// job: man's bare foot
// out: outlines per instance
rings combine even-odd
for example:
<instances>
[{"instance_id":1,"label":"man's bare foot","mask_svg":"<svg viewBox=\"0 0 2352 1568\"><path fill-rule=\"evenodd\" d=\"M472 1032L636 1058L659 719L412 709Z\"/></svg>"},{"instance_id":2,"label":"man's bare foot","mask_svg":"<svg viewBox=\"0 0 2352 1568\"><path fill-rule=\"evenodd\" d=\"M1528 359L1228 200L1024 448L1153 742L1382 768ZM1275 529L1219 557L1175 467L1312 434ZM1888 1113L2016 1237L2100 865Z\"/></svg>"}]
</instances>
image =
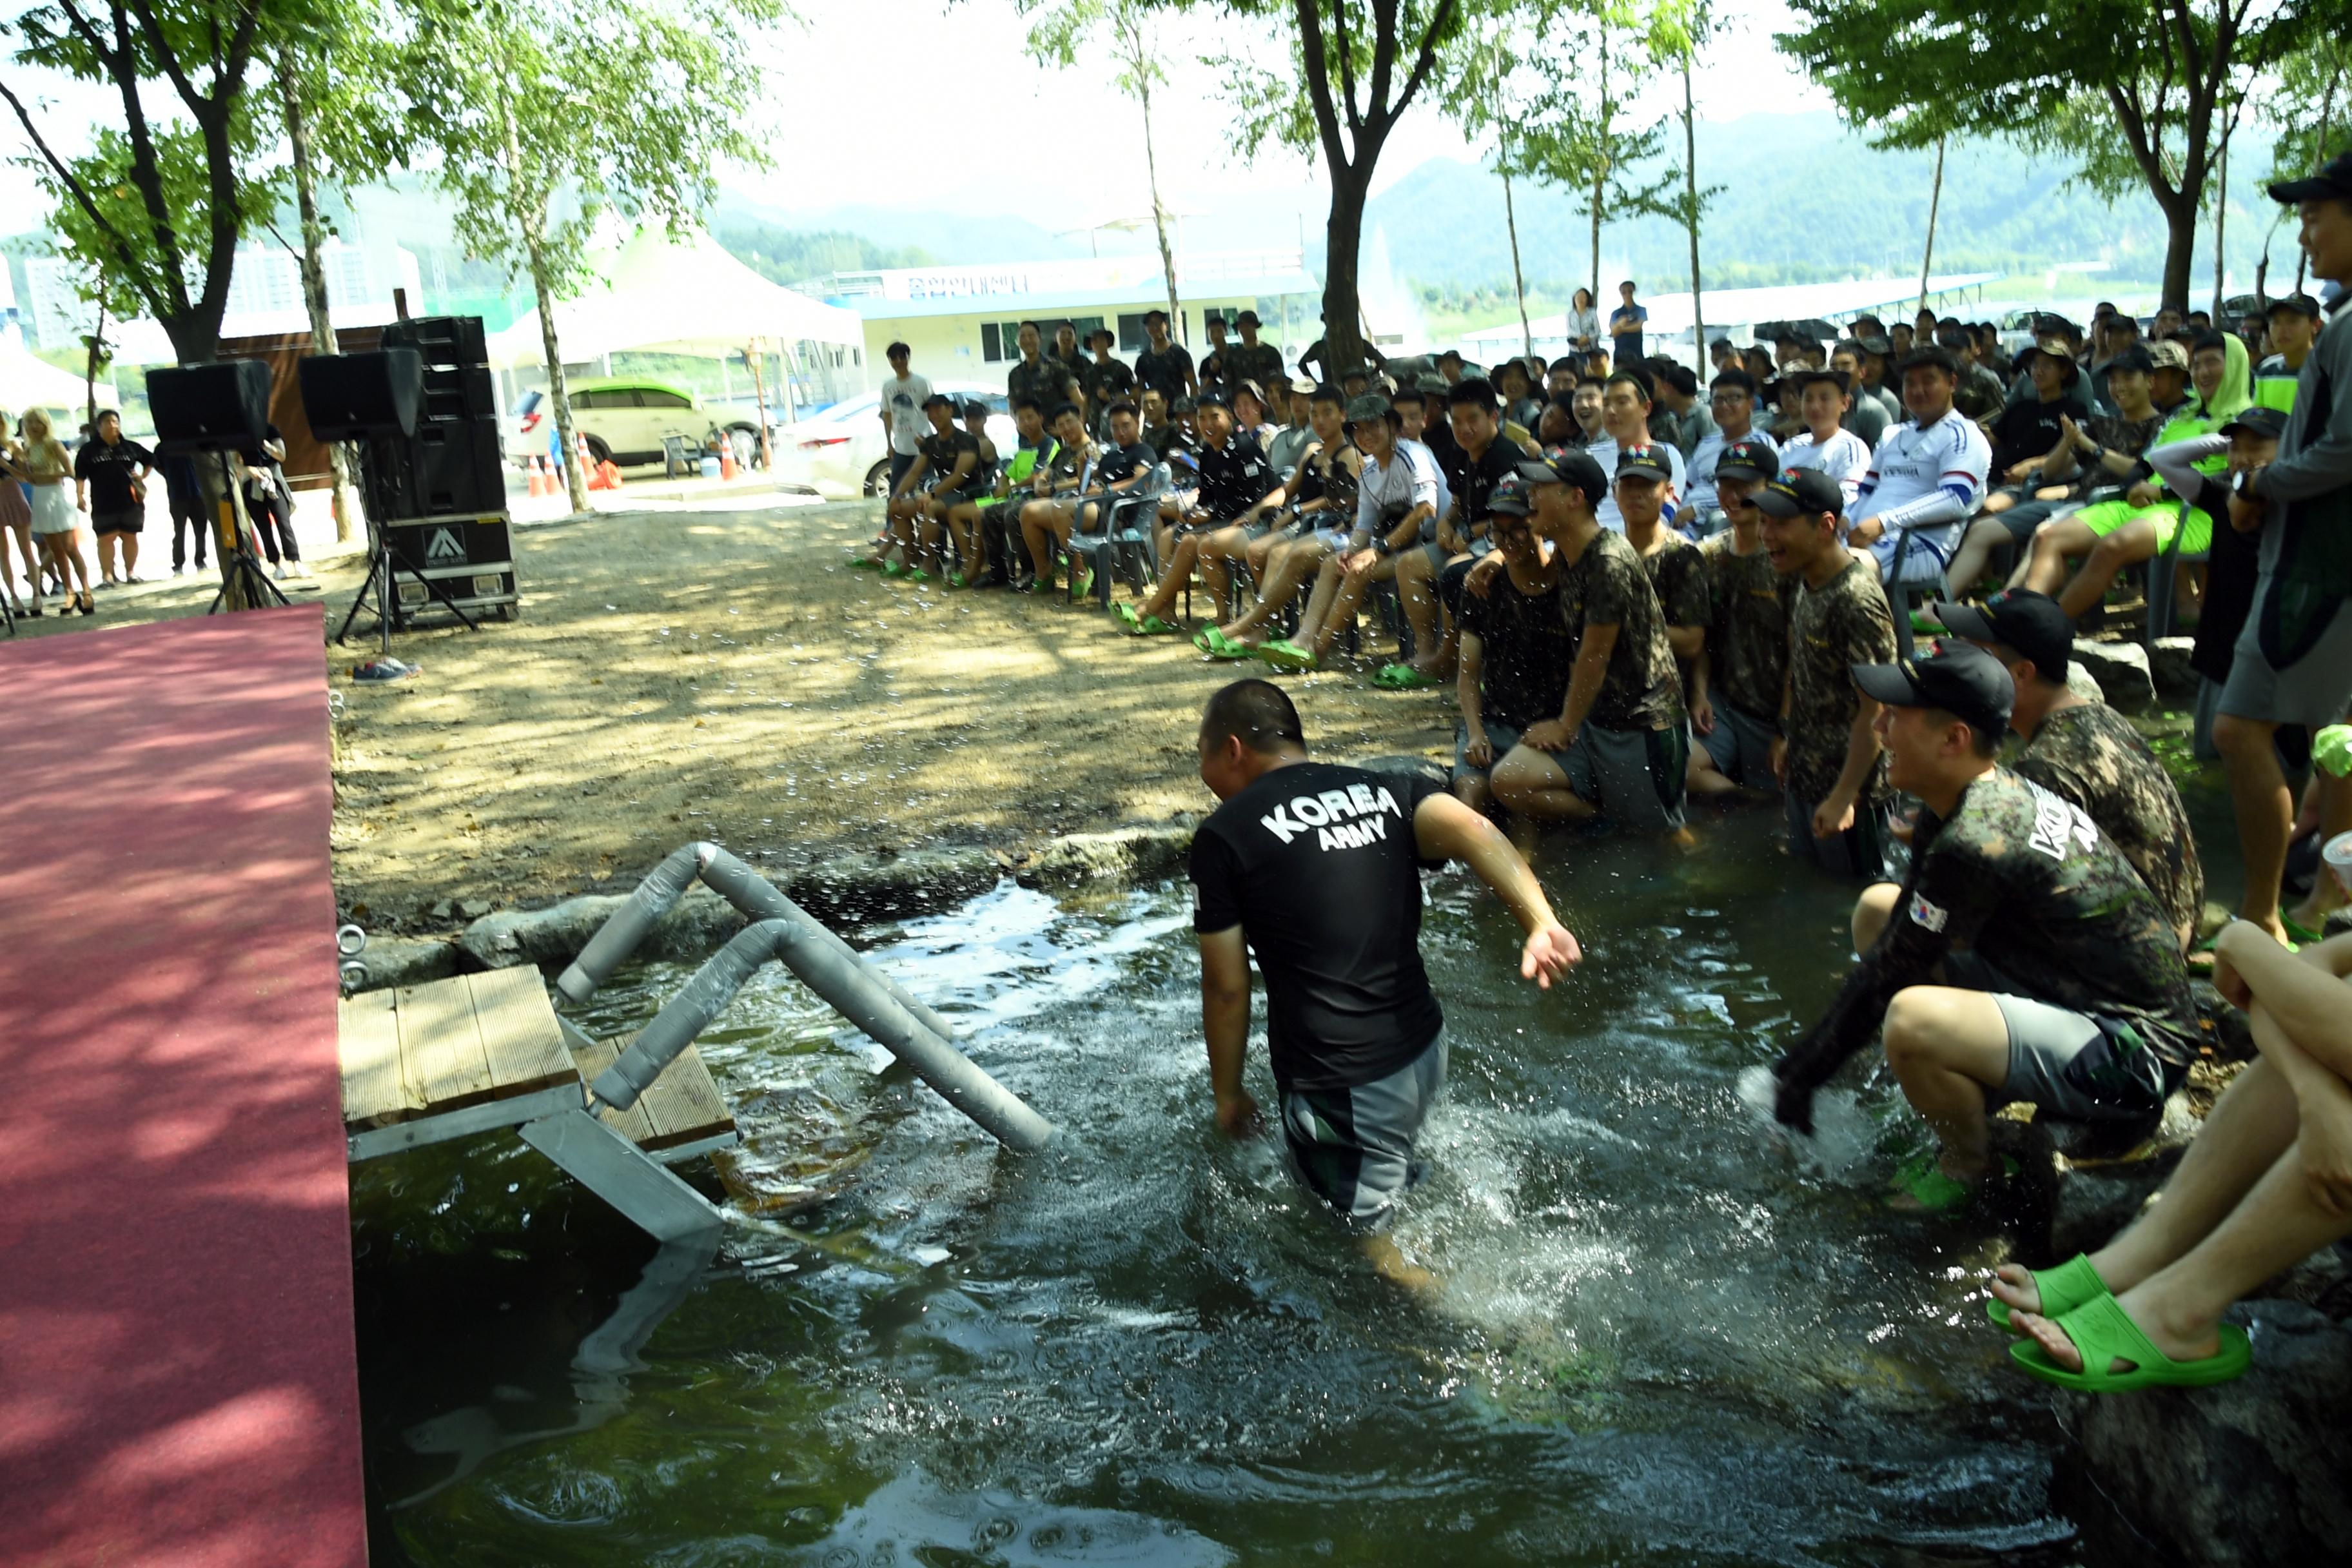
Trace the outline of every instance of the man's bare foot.
<instances>
[{"instance_id":1,"label":"man's bare foot","mask_svg":"<svg viewBox=\"0 0 2352 1568\"><path fill-rule=\"evenodd\" d=\"M1363 1237L1360 1246L1379 1277L1422 1297L1434 1297L1440 1287L1439 1278L1430 1271L1408 1261L1391 1241L1381 1235Z\"/></svg>"},{"instance_id":2,"label":"man's bare foot","mask_svg":"<svg viewBox=\"0 0 2352 1568\"><path fill-rule=\"evenodd\" d=\"M2179 1363L2209 1359L2221 1352L2218 1324L2210 1321L2199 1325L2168 1324L2141 1290L2134 1289L2116 1298L2126 1315L2164 1355ZM2083 1371L2082 1354L2057 1321L2030 1311L2014 1312L2012 1322L2035 1341L2053 1363L2067 1372ZM2108 1373L2130 1371L2137 1364L2121 1356L2111 1358Z\"/></svg>"},{"instance_id":3,"label":"man's bare foot","mask_svg":"<svg viewBox=\"0 0 2352 1568\"><path fill-rule=\"evenodd\" d=\"M1997 1268L1990 1288L1990 1294L2009 1307L2012 1312L2038 1313L2041 1303L2038 1287L2031 1270L2019 1264L2005 1264Z\"/></svg>"}]
</instances>

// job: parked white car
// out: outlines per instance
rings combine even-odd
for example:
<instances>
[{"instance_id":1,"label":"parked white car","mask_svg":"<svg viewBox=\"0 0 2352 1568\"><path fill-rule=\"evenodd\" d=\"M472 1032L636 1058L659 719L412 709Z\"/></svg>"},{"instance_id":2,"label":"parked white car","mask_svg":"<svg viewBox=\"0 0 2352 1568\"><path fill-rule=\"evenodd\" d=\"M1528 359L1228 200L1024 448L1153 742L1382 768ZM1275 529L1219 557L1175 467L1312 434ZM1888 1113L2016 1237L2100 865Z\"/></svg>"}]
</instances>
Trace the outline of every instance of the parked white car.
<instances>
[{"instance_id":1,"label":"parked white car","mask_svg":"<svg viewBox=\"0 0 2352 1568\"><path fill-rule=\"evenodd\" d=\"M751 461L758 447L757 424L732 408L706 406L694 394L674 385L639 378L615 377L573 381L568 387L574 428L583 436L592 465L610 458L623 468L663 463L667 437L683 437L691 453L699 452L715 429L725 428L740 463ZM524 391L503 432L507 460L518 467L528 466L531 456L550 456L553 409L542 390Z\"/></svg>"},{"instance_id":2,"label":"parked white car","mask_svg":"<svg viewBox=\"0 0 2352 1568\"><path fill-rule=\"evenodd\" d=\"M832 500L881 495L887 484L888 457L879 416L879 394L870 392L835 405L777 432L775 439L775 477L779 489L813 492ZM933 391L962 400L980 398L991 409L987 431L1001 453L1010 455L1018 443L1004 389L959 382L934 382Z\"/></svg>"}]
</instances>

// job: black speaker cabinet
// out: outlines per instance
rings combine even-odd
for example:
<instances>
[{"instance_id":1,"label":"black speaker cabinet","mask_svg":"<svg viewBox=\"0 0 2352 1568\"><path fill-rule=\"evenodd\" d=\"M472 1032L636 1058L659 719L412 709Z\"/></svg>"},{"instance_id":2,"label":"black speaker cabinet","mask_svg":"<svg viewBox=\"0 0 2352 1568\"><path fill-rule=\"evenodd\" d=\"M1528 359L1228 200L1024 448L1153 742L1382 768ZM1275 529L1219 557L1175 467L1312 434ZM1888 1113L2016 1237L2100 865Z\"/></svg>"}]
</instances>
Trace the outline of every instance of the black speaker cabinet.
<instances>
[{"instance_id":1,"label":"black speaker cabinet","mask_svg":"<svg viewBox=\"0 0 2352 1568\"><path fill-rule=\"evenodd\" d=\"M443 608L426 581L468 613L490 612L512 621L519 611L519 586L511 557L508 517L502 510L474 514L438 516L385 524L383 537L396 563L394 626L404 630L419 617Z\"/></svg>"},{"instance_id":2,"label":"black speaker cabinet","mask_svg":"<svg viewBox=\"0 0 2352 1568\"><path fill-rule=\"evenodd\" d=\"M486 333L482 317L420 317L397 320L383 327L380 346L415 348L428 365L482 365L487 363Z\"/></svg>"},{"instance_id":3,"label":"black speaker cabinet","mask_svg":"<svg viewBox=\"0 0 2352 1568\"><path fill-rule=\"evenodd\" d=\"M148 371L145 378L152 416L163 455L237 449L257 454L269 423L270 366L259 360L237 360L210 365L163 367Z\"/></svg>"},{"instance_id":4,"label":"black speaker cabinet","mask_svg":"<svg viewBox=\"0 0 2352 1568\"><path fill-rule=\"evenodd\" d=\"M505 479L497 426L488 419L446 423L429 422L419 426L413 445L417 514L431 516L468 512L503 511L506 506Z\"/></svg>"},{"instance_id":5,"label":"black speaker cabinet","mask_svg":"<svg viewBox=\"0 0 2352 1568\"><path fill-rule=\"evenodd\" d=\"M298 363L298 376L311 432L321 441L339 441L384 436L414 436L425 397L425 372L422 358L414 348L397 347L373 353L302 358Z\"/></svg>"},{"instance_id":6,"label":"black speaker cabinet","mask_svg":"<svg viewBox=\"0 0 2352 1568\"><path fill-rule=\"evenodd\" d=\"M495 384L491 372L484 366L430 367L424 371L424 418L436 422L468 419L496 419L498 413L495 403Z\"/></svg>"}]
</instances>

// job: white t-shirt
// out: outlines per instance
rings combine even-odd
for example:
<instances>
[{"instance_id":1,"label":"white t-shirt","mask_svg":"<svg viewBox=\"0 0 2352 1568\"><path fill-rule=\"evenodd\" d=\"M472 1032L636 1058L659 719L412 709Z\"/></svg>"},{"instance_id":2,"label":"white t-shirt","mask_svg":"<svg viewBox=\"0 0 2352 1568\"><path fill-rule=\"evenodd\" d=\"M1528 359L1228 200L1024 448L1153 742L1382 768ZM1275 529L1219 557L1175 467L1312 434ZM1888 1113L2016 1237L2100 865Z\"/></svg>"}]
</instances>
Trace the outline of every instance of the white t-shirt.
<instances>
[{"instance_id":1,"label":"white t-shirt","mask_svg":"<svg viewBox=\"0 0 2352 1568\"><path fill-rule=\"evenodd\" d=\"M1780 447L1767 433L1751 428L1746 435L1727 438L1719 429L1712 431L1699 442L1689 461L1686 505L1693 513L1703 514L1720 510L1715 470L1725 448L1735 440L1758 443L1777 454Z\"/></svg>"},{"instance_id":2,"label":"white t-shirt","mask_svg":"<svg viewBox=\"0 0 2352 1568\"><path fill-rule=\"evenodd\" d=\"M1597 521L1603 529L1622 533L1625 525L1613 493L1613 483L1619 455L1619 443L1605 432L1584 448L1600 466L1604 476L1612 480L1612 489L1595 510ZM1682 498L1688 480L1688 468L1681 451L1670 443L1653 441L1649 443L1664 451L1672 472L1668 500L1662 518L1671 527L1682 507Z\"/></svg>"},{"instance_id":3,"label":"white t-shirt","mask_svg":"<svg viewBox=\"0 0 2352 1568\"><path fill-rule=\"evenodd\" d=\"M1392 503L1410 508L1426 504L1432 508L1433 518L1443 515L1448 505L1445 482L1432 451L1419 440L1399 439L1390 462L1383 467L1365 455L1359 489L1356 524L1359 531L1378 538L1390 531L1381 525L1382 514Z\"/></svg>"},{"instance_id":4,"label":"white t-shirt","mask_svg":"<svg viewBox=\"0 0 2352 1568\"><path fill-rule=\"evenodd\" d=\"M1793 437L1780 452L1784 467L1820 470L1839 482L1851 515L1861 484L1871 467L1872 448L1852 431L1839 428L1826 443L1817 443L1809 430Z\"/></svg>"},{"instance_id":5,"label":"white t-shirt","mask_svg":"<svg viewBox=\"0 0 2352 1568\"><path fill-rule=\"evenodd\" d=\"M1890 427L1880 442L1850 516L1855 521L1918 510L1950 514L1929 521L1899 521L1887 530L1890 538L1897 529L1911 527L1946 560L1959 530L1984 496L1991 460L1990 443L1979 426L1953 409L1925 428L1909 422ZM1941 498L1942 504L1926 505Z\"/></svg>"},{"instance_id":6,"label":"white t-shirt","mask_svg":"<svg viewBox=\"0 0 2352 1568\"><path fill-rule=\"evenodd\" d=\"M894 453L910 456L917 452L921 437L929 433L929 426L921 405L933 393L929 383L921 375L910 374L905 376L886 379L878 388L882 405L890 415L890 447Z\"/></svg>"}]
</instances>

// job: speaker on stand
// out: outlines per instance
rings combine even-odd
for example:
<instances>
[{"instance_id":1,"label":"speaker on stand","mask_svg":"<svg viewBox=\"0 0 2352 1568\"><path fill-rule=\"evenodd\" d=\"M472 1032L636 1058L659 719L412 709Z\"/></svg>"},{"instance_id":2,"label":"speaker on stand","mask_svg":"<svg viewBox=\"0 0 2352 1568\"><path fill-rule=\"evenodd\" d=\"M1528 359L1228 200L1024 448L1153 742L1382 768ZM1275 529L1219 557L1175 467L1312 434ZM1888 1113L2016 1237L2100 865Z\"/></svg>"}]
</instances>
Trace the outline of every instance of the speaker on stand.
<instances>
[{"instance_id":1,"label":"speaker on stand","mask_svg":"<svg viewBox=\"0 0 2352 1568\"><path fill-rule=\"evenodd\" d=\"M315 435L325 441L353 440L366 443L362 472L372 552L365 578L334 640L341 645L363 607L377 616L380 649L387 655L400 599L394 573L404 570L422 589L426 602L437 600L471 630L479 626L444 587L425 575L417 563L392 548L391 520L411 515L406 490L414 487L414 463L404 460L405 445L416 436L425 387L423 359L414 347L395 346L367 353L305 357L297 365L306 414Z\"/></svg>"},{"instance_id":2,"label":"speaker on stand","mask_svg":"<svg viewBox=\"0 0 2352 1568\"><path fill-rule=\"evenodd\" d=\"M160 456L211 454L216 461L228 510L215 526L223 583L207 614L289 602L263 570L255 552L254 527L245 506L242 480L230 466L231 452L258 463L269 425L270 371L264 362L244 359L208 365L164 367L147 372L145 380Z\"/></svg>"}]
</instances>

